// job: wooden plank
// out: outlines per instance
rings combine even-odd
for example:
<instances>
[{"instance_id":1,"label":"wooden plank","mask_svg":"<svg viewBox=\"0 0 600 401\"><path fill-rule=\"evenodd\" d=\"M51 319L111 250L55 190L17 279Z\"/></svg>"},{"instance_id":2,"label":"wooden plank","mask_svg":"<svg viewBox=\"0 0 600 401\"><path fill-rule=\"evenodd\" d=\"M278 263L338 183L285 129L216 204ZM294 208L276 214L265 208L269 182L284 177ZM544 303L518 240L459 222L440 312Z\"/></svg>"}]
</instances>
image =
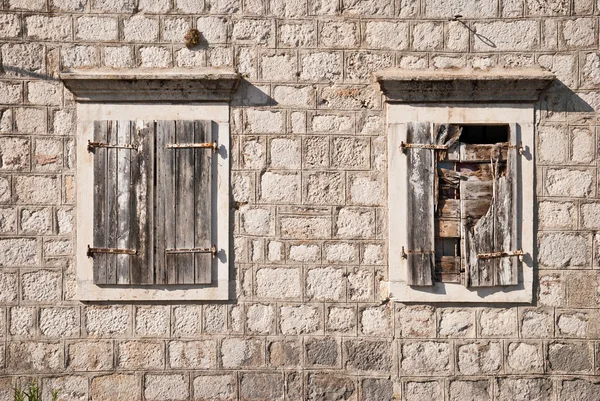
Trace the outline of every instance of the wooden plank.
<instances>
[{"instance_id":1,"label":"wooden plank","mask_svg":"<svg viewBox=\"0 0 600 401\"><path fill-rule=\"evenodd\" d=\"M483 198L475 200L463 200L464 210L465 208L464 212L468 218L469 217L475 221L476 221L486 214L487 210L491 207L491 196L488 198Z\"/></svg>"},{"instance_id":2,"label":"wooden plank","mask_svg":"<svg viewBox=\"0 0 600 401\"><path fill-rule=\"evenodd\" d=\"M438 206L438 217L444 219L460 219L460 199L440 199Z\"/></svg>"},{"instance_id":3,"label":"wooden plank","mask_svg":"<svg viewBox=\"0 0 600 401\"><path fill-rule=\"evenodd\" d=\"M449 256L445 256L440 258L436 258L435 273L436 279L442 282L449 283L461 283L460 261L460 257Z\"/></svg>"},{"instance_id":4,"label":"wooden plank","mask_svg":"<svg viewBox=\"0 0 600 401\"><path fill-rule=\"evenodd\" d=\"M105 215L106 177L107 148L95 148L93 157L94 183L93 210L93 244L89 244L95 247L106 247L106 224ZM93 254L93 279L95 284L106 284L106 254ZM107 121L94 121L94 141L102 142L106 142L107 130Z\"/></svg>"},{"instance_id":5,"label":"wooden plank","mask_svg":"<svg viewBox=\"0 0 600 401\"><path fill-rule=\"evenodd\" d=\"M434 214L435 210L434 199L435 158L432 150L426 149L412 148L407 151L407 166L408 220L407 245L410 251L407 256L407 265L408 269L407 284L415 286L433 286L434 254ZM407 143L432 144L431 123L407 123Z\"/></svg>"},{"instance_id":6,"label":"wooden plank","mask_svg":"<svg viewBox=\"0 0 600 401\"><path fill-rule=\"evenodd\" d=\"M138 150L131 153L131 186L133 193L131 201L131 216L130 239L132 246L137 252L130 260L131 285L147 285L154 284L154 222L153 218L154 210L154 143L155 131L154 122L136 122L132 136L139 145Z\"/></svg>"},{"instance_id":7,"label":"wooden plank","mask_svg":"<svg viewBox=\"0 0 600 401\"><path fill-rule=\"evenodd\" d=\"M131 213L131 153L135 151L130 149L120 148L117 151L117 196L118 214L117 237L117 248L124 249L131 249L130 241ZM130 255L116 255L116 284L130 284ZM131 143L131 121L117 121L117 144L124 145Z\"/></svg>"},{"instance_id":8,"label":"wooden plank","mask_svg":"<svg viewBox=\"0 0 600 401\"><path fill-rule=\"evenodd\" d=\"M435 226L435 236L441 238L461 238L460 231L460 219L436 219Z\"/></svg>"},{"instance_id":9,"label":"wooden plank","mask_svg":"<svg viewBox=\"0 0 600 401\"><path fill-rule=\"evenodd\" d=\"M107 225L106 226L107 239L106 246L109 248L117 248L118 214L117 191L118 186L117 158L117 153L118 149L114 148L107 148L107 165L106 169L107 173L106 202ZM113 254L106 254L107 280L107 284L117 284L117 255ZM112 144L117 144L117 121L108 121L107 143Z\"/></svg>"},{"instance_id":10,"label":"wooden plank","mask_svg":"<svg viewBox=\"0 0 600 401\"><path fill-rule=\"evenodd\" d=\"M508 143L501 143L489 145L490 144L471 144L461 143L460 148L460 162L490 162L492 159L506 161L507 157Z\"/></svg>"},{"instance_id":11,"label":"wooden plank","mask_svg":"<svg viewBox=\"0 0 600 401\"><path fill-rule=\"evenodd\" d=\"M211 228L212 218L212 168L213 152L205 149L194 149L194 163L195 225L194 246L197 248L210 248L212 245L212 232ZM211 273L213 259L211 254L195 254L194 259L195 273L194 282L197 284L210 284L212 277ZM212 128L211 121L194 121L194 143L212 142L212 134Z\"/></svg>"},{"instance_id":12,"label":"wooden plank","mask_svg":"<svg viewBox=\"0 0 600 401\"><path fill-rule=\"evenodd\" d=\"M176 275L174 255L167 255L164 249L171 249L175 248L175 221L174 217L175 197L175 174L174 163L176 155L175 151L167 148L166 144L175 143L175 121L157 121L156 125L157 129L156 134L156 150L157 158L156 162L157 170L156 217L156 235L155 242L156 246L155 261L155 279L157 284L176 283Z\"/></svg>"},{"instance_id":13,"label":"wooden plank","mask_svg":"<svg viewBox=\"0 0 600 401\"><path fill-rule=\"evenodd\" d=\"M175 232L175 238L176 248L194 248L194 225L195 220L194 205L194 149L179 148L171 151L176 152L175 175L175 189L176 193L175 206L175 219L176 223ZM175 258L176 262L177 276L176 282L179 284L190 284L194 283L194 254L177 254ZM176 121L176 143L190 143L194 141L194 126L193 121Z\"/></svg>"},{"instance_id":14,"label":"wooden plank","mask_svg":"<svg viewBox=\"0 0 600 401\"><path fill-rule=\"evenodd\" d=\"M460 187L461 200L472 200L491 199L493 192L493 185L491 181L483 181L476 179L468 179L466 180L461 180Z\"/></svg>"}]
</instances>

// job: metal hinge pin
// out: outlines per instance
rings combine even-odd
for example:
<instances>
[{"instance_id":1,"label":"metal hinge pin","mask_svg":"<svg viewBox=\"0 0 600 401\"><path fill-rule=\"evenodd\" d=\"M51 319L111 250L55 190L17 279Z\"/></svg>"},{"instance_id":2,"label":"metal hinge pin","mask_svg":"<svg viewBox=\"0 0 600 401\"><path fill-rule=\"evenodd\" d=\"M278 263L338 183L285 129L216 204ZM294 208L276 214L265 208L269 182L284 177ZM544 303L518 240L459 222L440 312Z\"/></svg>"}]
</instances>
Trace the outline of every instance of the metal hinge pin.
<instances>
[{"instance_id":1,"label":"metal hinge pin","mask_svg":"<svg viewBox=\"0 0 600 401\"><path fill-rule=\"evenodd\" d=\"M164 251L168 254L174 254L195 253L211 253L212 257L215 258L217 254L217 250L216 245L213 245L209 248L203 248L171 249L167 249Z\"/></svg>"},{"instance_id":2,"label":"metal hinge pin","mask_svg":"<svg viewBox=\"0 0 600 401\"><path fill-rule=\"evenodd\" d=\"M166 147L169 148L181 149L182 148L205 148L212 149L215 154L218 150L219 146L216 140L212 142L204 143L193 143L171 144L167 144Z\"/></svg>"},{"instance_id":3,"label":"metal hinge pin","mask_svg":"<svg viewBox=\"0 0 600 401\"><path fill-rule=\"evenodd\" d=\"M88 152L93 152L95 147L96 148L113 148L130 149L137 150L139 145L135 144L125 144L119 145L115 144L111 144L104 142L93 142L89 140L88 139L88 143L87 148Z\"/></svg>"},{"instance_id":4,"label":"metal hinge pin","mask_svg":"<svg viewBox=\"0 0 600 401\"><path fill-rule=\"evenodd\" d=\"M87 257L91 257L96 253L118 254L133 255L134 255L138 252L135 250L128 249L110 248L93 248L88 245L87 250Z\"/></svg>"}]
</instances>

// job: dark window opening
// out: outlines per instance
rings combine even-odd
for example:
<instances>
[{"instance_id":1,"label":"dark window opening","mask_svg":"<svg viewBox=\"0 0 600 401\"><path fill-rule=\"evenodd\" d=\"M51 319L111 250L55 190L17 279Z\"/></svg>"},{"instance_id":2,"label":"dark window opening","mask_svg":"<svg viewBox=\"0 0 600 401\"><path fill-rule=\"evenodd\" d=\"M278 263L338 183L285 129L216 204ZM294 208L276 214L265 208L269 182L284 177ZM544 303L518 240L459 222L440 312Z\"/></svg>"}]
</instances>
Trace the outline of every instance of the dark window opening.
<instances>
[{"instance_id":1,"label":"dark window opening","mask_svg":"<svg viewBox=\"0 0 600 401\"><path fill-rule=\"evenodd\" d=\"M504 142L509 142L509 125L462 125L462 132L458 141L469 144L492 144Z\"/></svg>"}]
</instances>

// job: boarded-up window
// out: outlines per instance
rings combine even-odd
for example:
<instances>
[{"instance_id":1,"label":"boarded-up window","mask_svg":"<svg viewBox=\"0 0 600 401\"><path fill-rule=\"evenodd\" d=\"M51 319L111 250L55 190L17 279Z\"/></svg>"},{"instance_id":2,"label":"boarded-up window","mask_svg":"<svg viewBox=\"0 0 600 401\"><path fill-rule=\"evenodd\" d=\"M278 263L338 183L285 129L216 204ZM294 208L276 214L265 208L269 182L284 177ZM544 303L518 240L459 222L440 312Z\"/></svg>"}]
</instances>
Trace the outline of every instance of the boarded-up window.
<instances>
[{"instance_id":1,"label":"boarded-up window","mask_svg":"<svg viewBox=\"0 0 600 401\"><path fill-rule=\"evenodd\" d=\"M216 144L212 142L211 121L97 121L94 125L94 138L88 148L93 153L94 175L94 195L93 204L94 224L93 243L89 247L89 256L93 257L94 283L102 285L211 284L212 258L216 251L212 241L212 159Z\"/></svg>"},{"instance_id":2,"label":"boarded-up window","mask_svg":"<svg viewBox=\"0 0 600 401\"><path fill-rule=\"evenodd\" d=\"M516 200L519 176L519 153L515 130L507 125L490 126L413 123L407 125L407 143L401 145L407 156L408 212L409 223L407 248L404 252L408 268L408 284L415 286L432 286L435 282L458 283L473 287L517 285L520 249L517 228L518 206Z\"/></svg>"}]
</instances>

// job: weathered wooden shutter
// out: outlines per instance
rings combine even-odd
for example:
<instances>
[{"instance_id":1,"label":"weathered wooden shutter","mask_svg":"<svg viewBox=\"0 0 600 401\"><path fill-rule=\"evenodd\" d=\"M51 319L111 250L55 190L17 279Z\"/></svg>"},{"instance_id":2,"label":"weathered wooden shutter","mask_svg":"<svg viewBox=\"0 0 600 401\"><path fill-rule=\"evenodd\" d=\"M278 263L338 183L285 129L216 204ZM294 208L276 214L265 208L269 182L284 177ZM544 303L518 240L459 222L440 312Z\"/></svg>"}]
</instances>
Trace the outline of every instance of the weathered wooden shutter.
<instances>
[{"instance_id":1,"label":"weathered wooden shutter","mask_svg":"<svg viewBox=\"0 0 600 401\"><path fill-rule=\"evenodd\" d=\"M155 220L156 234L155 278L157 284L204 284L211 283L212 248L211 219L212 212L211 167L213 152L210 148L198 147L212 142L211 121L157 121L156 159L157 186L156 203L157 207Z\"/></svg>"},{"instance_id":2,"label":"weathered wooden shutter","mask_svg":"<svg viewBox=\"0 0 600 401\"><path fill-rule=\"evenodd\" d=\"M407 284L415 286L433 286L433 274L435 261L434 248L434 192L435 170L435 155L432 149L417 147L409 147L405 150L407 157L407 225L408 229L407 236L407 247L406 254L408 275L407 276ZM407 145L433 145L432 138L431 123L407 123Z\"/></svg>"},{"instance_id":3,"label":"weathered wooden shutter","mask_svg":"<svg viewBox=\"0 0 600 401\"><path fill-rule=\"evenodd\" d=\"M509 137L511 141L507 144L485 145L461 145L461 161L470 161L485 162L481 165L480 173L467 176L461 181L461 218L463 234L463 258L467 274L467 285L471 287L518 285L518 269L519 259L514 254L518 249L517 222L518 213L517 194L519 171L517 126L512 124ZM490 197L492 201L487 201L489 208L481 214L481 200ZM473 225L474 217L479 218Z\"/></svg>"},{"instance_id":4,"label":"weathered wooden shutter","mask_svg":"<svg viewBox=\"0 0 600 401\"><path fill-rule=\"evenodd\" d=\"M154 281L147 267L152 265L153 251L152 243L153 229L153 193L154 127L152 123L137 124L131 121L95 121L94 126L94 139L87 148L93 153L94 174L93 225L93 243L88 254L93 257L94 284L150 284Z\"/></svg>"}]
</instances>

